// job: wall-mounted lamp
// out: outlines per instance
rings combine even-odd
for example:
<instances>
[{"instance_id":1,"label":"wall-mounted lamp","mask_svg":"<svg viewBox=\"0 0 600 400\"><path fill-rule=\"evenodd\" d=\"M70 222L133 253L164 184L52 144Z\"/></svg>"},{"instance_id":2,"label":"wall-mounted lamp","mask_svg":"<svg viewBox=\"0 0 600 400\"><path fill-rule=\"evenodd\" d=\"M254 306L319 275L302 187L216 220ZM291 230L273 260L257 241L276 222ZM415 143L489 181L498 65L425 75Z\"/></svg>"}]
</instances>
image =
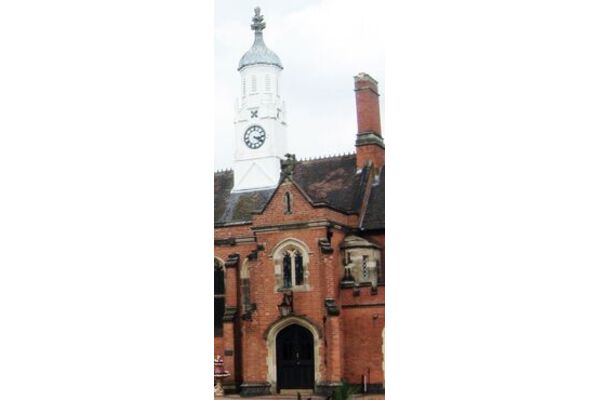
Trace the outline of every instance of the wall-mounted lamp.
<instances>
[{"instance_id":1,"label":"wall-mounted lamp","mask_svg":"<svg viewBox=\"0 0 600 400\"><path fill-rule=\"evenodd\" d=\"M284 317L288 316L293 313L293 292L289 291L290 292L284 292L283 294L283 298L282 303L278 305L279 312L282 317Z\"/></svg>"}]
</instances>

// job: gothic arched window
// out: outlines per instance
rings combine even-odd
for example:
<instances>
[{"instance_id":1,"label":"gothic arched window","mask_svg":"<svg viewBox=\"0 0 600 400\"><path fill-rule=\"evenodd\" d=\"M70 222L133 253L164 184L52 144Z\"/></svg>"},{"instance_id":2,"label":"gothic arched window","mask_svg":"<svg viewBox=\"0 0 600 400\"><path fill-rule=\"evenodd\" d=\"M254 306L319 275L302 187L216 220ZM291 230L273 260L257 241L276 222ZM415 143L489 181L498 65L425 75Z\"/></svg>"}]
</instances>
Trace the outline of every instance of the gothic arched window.
<instances>
[{"instance_id":1,"label":"gothic arched window","mask_svg":"<svg viewBox=\"0 0 600 400\"><path fill-rule=\"evenodd\" d=\"M273 256L275 264L275 271L277 284L279 289L306 289L307 279L308 273L307 269L308 263L308 253L305 247L293 240L289 240L274 251Z\"/></svg>"},{"instance_id":2,"label":"gothic arched window","mask_svg":"<svg viewBox=\"0 0 600 400\"><path fill-rule=\"evenodd\" d=\"M223 332L223 317L225 309L225 277L223 265L215 257L214 262L214 336L222 336Z\"/></svg>"}]
</instances>

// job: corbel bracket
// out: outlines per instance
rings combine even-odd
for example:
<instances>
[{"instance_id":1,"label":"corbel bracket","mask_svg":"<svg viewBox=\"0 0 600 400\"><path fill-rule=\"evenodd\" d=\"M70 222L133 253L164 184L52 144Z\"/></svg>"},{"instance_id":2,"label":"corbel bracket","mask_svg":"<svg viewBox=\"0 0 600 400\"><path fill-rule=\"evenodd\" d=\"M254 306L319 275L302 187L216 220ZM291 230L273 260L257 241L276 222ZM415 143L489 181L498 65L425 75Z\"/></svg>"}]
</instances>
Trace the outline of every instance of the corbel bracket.
<instances>
[{"instance_id":1,"label":"corbel bracket","mask_svg":"<svg viewBox=\"0 0 600 400\"><path fill-rule=\"evenodd\" d=\"M338 316L340 315L340 311L336 304L335 305L335 300L330 298L326 298L324 302L327 313L327 315L332 316Z\"/></svg>"},{"instance_id":2,"label":"corbel bracket","mask_svg":"<svg viewBox=\"0 0 600 400\"><path fill-rule=\"evenodd\" d=\"M252 315L256 310L257 308L256 303L252 303L247 306L245 312L241 315L241 319L247 321L252 321Z\"/></svg>"},{"instance_id":3,"label":"corbel bracket","mask_svg":"<svg viewBox=\"0 0 600 400\"><path fill-rule=\"evenodd\" d=\"M225 310L223 317L223 321L226 322L233 322L234 319L237 312L237 307L231 306L227 306L226 305Z\"/></svg>"},{"instance_id":4,"label":"corbel bracket","mask_svg":"<svg viewBox=\"0 0 600 400\"><path fill-rule=\"evenodd\" d=\"M257 260L258 256L258 254L260 251L264 251L264 245L258 243L256 249L252 250L248 256L248 259L252 261L253 261Z\"/></svg>"},{"instance_id":5,"label":"corbel bracket","mask_svg":"<svg viewBox=\"0 0 600 400\"><path fill-rule=\"evenodd\" d=\"M331 254L333 253L333 249L331 245L331 242L327 239L319 239L319 246L323 254Z\"/></svg>"},{"instance_id":6,"label":"corbel bracket","mask_svg":"<svg viewBox=\"0 0 600 400\"><path fill-rule=\"evenodd\" d=\"M234 268L238 266L239 264L240 258L239 254L235 253L231 254L230 254L225 262L225 267L228 268Z\"/></svg>"}]
</instances>

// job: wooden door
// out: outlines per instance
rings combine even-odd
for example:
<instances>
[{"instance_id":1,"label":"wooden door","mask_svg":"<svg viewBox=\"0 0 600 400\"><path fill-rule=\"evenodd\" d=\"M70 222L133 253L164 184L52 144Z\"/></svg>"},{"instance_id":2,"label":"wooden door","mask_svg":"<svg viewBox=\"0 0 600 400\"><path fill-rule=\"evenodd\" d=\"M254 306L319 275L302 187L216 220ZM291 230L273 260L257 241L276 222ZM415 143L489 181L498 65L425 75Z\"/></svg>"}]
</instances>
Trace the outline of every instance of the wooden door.
<instances>
[{"instance_id":1,"label":"wooden door","mask_svg":"<svg viewBox=\"0 0 600 400\"><path fill-rule=\"evenodd\" d=\"M314 389L314 342L312 333L308 330L298 325L292 325L285 328L278 334L276 346L277 350L277 382L278 390L285 389Z\"/></svg>"}]
</instances>

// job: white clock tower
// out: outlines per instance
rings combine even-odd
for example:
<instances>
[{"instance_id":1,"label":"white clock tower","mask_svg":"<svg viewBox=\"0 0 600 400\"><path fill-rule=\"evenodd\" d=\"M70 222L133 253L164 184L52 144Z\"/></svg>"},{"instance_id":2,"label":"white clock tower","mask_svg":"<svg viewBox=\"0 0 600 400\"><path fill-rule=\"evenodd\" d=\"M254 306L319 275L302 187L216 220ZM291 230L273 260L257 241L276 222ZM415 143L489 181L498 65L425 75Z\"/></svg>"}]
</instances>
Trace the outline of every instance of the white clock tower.
<instances>
[{"instance_id":1,"label":"white clock tower","mask_svg":"<svg viewBox=\"0 0 600 400\"><path fill-rule=\"evenodd\" d=\"M255 36L253 45L241 58L238 69L241 79L241 96L237 102L235 112L235 135L234 192L273 188L277 186L280 176L280 160L284 158L287 146L286 133L286 118L285 105L280 95L280 75L283 67L279 58L274 52L267 48L263 40L263 31L266 25L258 7L257 6L251 27Z\"/></svg>"}]
</instances>

